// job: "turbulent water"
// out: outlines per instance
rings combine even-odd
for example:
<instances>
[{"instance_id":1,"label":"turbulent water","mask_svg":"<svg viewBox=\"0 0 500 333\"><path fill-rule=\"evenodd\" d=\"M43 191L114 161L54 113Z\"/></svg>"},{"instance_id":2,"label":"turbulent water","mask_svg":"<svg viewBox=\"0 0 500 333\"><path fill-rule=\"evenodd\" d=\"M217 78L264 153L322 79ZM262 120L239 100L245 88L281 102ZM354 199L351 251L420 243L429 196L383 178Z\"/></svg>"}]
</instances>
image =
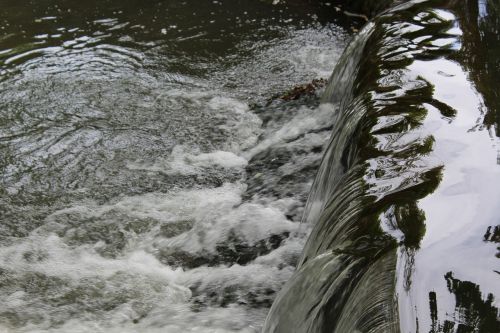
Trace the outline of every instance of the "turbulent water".
<instances>
[{"instance_id":1,"label":"turbulent water","mask_svg":"<svg viewBox=\"0 0 500 333\"><path fill-rule=\"evenodd\" d=\"M338 58L348 35L332 21L336 12L330 4L295 2L273 4L258 0L204 1L96 1L1 1L0 8L0 332L259 332L277 292L292 274L305 242L307 227L299 228L303 207L332 127L334 109L330 103L320 105L316 94L286 101L271 97L316 78L328 77Z\"/></svg>"},{"instance_id":2,"label":"turbulent water","mask_svg":"<svg viewBox=\"0 0 500 333\"><path fill-rule=\"evenodd\" d=\"M494 0L417 0L401 1L366 25L339 61L323 99L337 105L331 139L311 192L303 220L314 226L299 262L298 269L278 296L266 321L264 332L365 332L494 333L500 331L499 247L500 149L500 97L498 93L500 68L500 4Z\"/></svg>"},{"instance_id":3,"label":"turbulent water","mask_svg":"<svg viewBox=\"0 0 500 333\"><path fill-rule=\"evenodd\" d=\"M89 1L61 0L20 1L1 0L0 17L0 333L37 332L269 332L292 333L360 332L499 333L499 263L500 99L498 88L500 73L500 6L497 0L401 0L366 24L342 55L354 17L365 23L360 13L343 12L337 1L188 0L184 1L94 0ZM371 15L393 2L352 0L352 7ZM313 85L290 92L292 87L331 75L327 88L311 92Z\"/></svg>"}]
</instances>

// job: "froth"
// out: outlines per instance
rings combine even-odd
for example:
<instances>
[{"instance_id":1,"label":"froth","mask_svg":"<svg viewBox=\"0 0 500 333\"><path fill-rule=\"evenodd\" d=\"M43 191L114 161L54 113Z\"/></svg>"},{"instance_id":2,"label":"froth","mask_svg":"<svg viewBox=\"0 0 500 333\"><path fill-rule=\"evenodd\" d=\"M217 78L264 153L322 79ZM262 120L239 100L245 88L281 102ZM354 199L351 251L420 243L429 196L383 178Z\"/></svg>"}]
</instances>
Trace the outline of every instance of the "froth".
<instances>
[{"instance_id":1,"label":"froth","mask_svg":"<svg viewBox=\"0 0 500 333\"><path fill-rule=\"evenodd\" d=\"M220 167L226 169L242 169L247 165L247 160L231 152L222 151L218 151L207 153L194 154L186 151L185 147L180 146L176 146L172 151L171 155L164 159L158 159L152 163L148 163L136 161L127 163L127 168L134 170L143 170L155 172L162 172L170 175L174 175L178 174L183 175L194 175L202 172L206 169L213 167Z\"/></svg>"},{"instance_id":2,"label":"froth","mask_svg":"<svg viewBox=\"0 0 500 333\"><path fill-rule=\"evenodd\" d=\"M260 142L254 147L245 153L246 157L250 158L272 146L286 143L298 139L305 134L313 131L327 128L331 125L334 106L330 104L323 104L316 108L312 109L307 107L301 107L293 118L277 129L273 129L265 139ZM311 139L315 139L314 135ZM301 144L300 140L297 144Z\"/></svg>"}]
</instances>

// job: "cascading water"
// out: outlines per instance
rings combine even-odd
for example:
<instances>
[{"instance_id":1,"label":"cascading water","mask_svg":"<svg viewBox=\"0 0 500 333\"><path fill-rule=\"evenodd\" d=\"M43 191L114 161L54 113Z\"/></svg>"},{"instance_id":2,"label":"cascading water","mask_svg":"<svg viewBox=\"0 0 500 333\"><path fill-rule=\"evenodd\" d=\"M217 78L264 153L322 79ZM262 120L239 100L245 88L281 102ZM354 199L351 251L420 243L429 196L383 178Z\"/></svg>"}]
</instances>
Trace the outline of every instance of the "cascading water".
<instances>
[{"instance_id":1,"label":"cascading water","mask_svg":"<svg viewBox=\"0 0 500 333\"><path fill-rule=\"evenodd\" d=\"M345 52L331 78L323 100L336 103L332 136L311 192L303 220L313 227L295 274L281 291L273 305L266 321L264 332L496 332L500 330L499 307L498 259L494 242L498 242L498 207L500 171L498 159L499 141L497 137L499 100L490 83L498 85L499 33L499 7L496 1L421 1L407 1L384 12L367 25Z\"/></svg>"},{"instance_id":2,"label":"cascading water","mask_svg":"<svg viewBox=\"0 0 500 333\"><path fill-rule=\"evenodd\" d=\"M300 217L332 125L332 109L318 106L318 96L313 94L288 101L272 96L329 75L349 35L331 19L337 11L326 3L282 2L247 0L216 1L54 0L25 1L1 0L0 5L0 333L41 332L142 332L259 332L276 293L291 276L305 242L305 231L299 228Z\"/></svg>"},{"instance_id":3,"label":"cascading water","mask_svg":"<svg viewBox=\"0 0 500 333\"><path fill-rule=\"evenodd\" d=\"M497 0L413 0L388 10L366 25L341 57L320 104L315 94L290 101L270 98L292 87L329 74L348 34L329 20L347 21L330 2L233 0L227 1L44 0L29 2L2 0L0 22L0 332L147 332L259 332L267 314L264 332L500 332L498 316L498 202L500 101L497 87L500 74L500 7ZM372 14L393 1L352 1L352 9ZM276 293L287 282L267 315Z\"/></svg>"}]
</instances>

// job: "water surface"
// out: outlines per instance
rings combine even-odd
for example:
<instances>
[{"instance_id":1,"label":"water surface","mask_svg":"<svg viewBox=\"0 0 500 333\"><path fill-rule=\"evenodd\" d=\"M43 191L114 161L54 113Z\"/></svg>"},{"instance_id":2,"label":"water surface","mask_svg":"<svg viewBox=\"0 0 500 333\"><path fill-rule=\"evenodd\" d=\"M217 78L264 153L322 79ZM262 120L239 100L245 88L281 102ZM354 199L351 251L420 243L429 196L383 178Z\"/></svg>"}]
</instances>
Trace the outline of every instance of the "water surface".
<instances>
[{"instance_id":1,"label":"water surface","mask_svg":"<svg viewBox=\"0 0 500 333\"><path fill-rule=\"evenodd\" d=\"M253 0L223 1L3 1L0 13L0 298L0 330L8 332L258 332L277 291L292 274L304 242L306 228L299 228L303 207L332 125L332 107L320 106L316 95L287 102L269 99L293 87L330 74L348 36L334 21L336 10L327 4L296 1L274 5L269 2Z\"/></svg>"},{"instance_id":2,"label":"water surface","mask_svg":"<svg viewBox=\"0 0 500 333\"><path fill-rule=\"evenodd\" d=\"M499 103L499 6L496 0L414 0L393 7L370 22L347 48L334 72L323 99L338 104L330 142L314 183L304 215L304 220L314 225L295 273L277 297L266 321L264 332L405 332L455 333L468 332L494 333L500 331L499 246L498 203L500 174L498 129Z\"/></svg>"}]
</instances>

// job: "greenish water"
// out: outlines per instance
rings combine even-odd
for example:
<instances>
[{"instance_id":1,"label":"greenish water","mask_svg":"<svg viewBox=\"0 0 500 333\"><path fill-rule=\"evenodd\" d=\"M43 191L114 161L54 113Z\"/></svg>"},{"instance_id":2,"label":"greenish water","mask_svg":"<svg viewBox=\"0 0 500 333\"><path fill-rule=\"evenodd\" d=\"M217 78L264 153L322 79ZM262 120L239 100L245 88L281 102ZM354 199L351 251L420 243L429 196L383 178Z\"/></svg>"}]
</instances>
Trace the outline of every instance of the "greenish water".
<instances>
[{"instance_id":1,"label":"greenish water","mask_svg":"<svg viewBox=\"0 0 500 333\"><path fill-rule=\"evenodd\" d=\"M316 94L289 102L277 100L267 105L268 99L297 85L329 76L348 38L346 18L338 15L332 5L316 2L290 1L276 5L259 0L205 1L19 1L3 0L0 4L0 300L0 332L258 332L279 288L291 276L304 243L307 228L298 228L303 208L332 125L332 108L320 106Z\"/></svg>"}]
</instances>

